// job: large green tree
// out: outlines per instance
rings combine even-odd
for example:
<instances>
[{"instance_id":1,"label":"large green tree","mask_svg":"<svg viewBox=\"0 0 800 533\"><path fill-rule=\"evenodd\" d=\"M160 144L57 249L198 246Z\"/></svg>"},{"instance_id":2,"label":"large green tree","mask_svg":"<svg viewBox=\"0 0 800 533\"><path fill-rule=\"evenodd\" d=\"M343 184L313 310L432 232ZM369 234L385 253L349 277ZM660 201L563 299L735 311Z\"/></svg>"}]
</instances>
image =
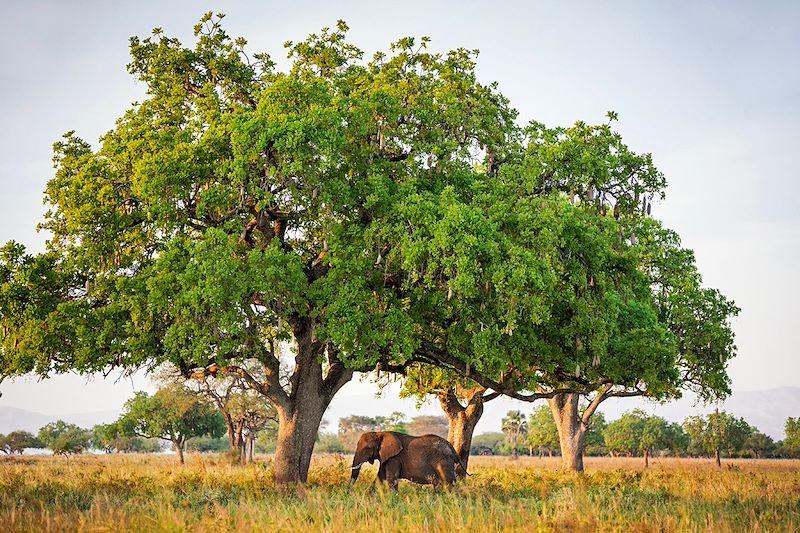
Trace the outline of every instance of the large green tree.
<instances>
[{"instance_id":1,"label":"large green tree","mask_svg":"<svg viewBox=\"0 0 800 533\"><path fill-rule=\"evenodd\" d=\"M418 350L412 314L419 309L394 291L400 280L387 265L388 236L413 235L415 226L469 194L501 152L515 115L495 89L476 82L474 52L460 49L442 55L427 52L427 40L402 39L368 61L345 38L345 23L288 46L291 67L280 73L266 54L246 55L244 39L231 39L210 14L195 27L196 45L189 48L158 30L148 39L132 38L130 72L147 87L147 97L123 114L96 149L71 132L55 145L55 176L47 186L46 201L52 206L42 226L53 233L48 256L27 257L16 247L2 269L4 285L0 319L3 323L2 375L150 367L169 361L187 375L235 372L275 407L280 421L274 465L278 483L305 481L320 420L335 393L358 371L404 364ZM451 275L451 266L431 262L424 271L407 268L409 275L431 280ZM281 380L281 355L295 359L288 381ZM255 360L265 371L253 376L242 361ZM460 274L452 277L459 288L471 282Z\"/></svg>"}]
</instances>

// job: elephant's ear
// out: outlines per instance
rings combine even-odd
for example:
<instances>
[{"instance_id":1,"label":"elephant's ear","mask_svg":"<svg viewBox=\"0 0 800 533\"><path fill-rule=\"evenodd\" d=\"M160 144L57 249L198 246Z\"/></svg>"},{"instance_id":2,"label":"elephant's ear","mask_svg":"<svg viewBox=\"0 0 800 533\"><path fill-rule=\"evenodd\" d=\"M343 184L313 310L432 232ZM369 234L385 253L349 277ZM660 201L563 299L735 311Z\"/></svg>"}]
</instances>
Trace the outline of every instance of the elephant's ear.
<instances>
[{"instance_id":1,"label":"elephant's ear","mask_svg":"<svg viewBox=\"0 0 800 533\"><path fill-rule=\"evenodd\" d=\"M379 458L382 463L391 458L399 454L403 448L401 441L397 436L391 433L384 433L379 450Z\"/></svg>"}]
</instances>

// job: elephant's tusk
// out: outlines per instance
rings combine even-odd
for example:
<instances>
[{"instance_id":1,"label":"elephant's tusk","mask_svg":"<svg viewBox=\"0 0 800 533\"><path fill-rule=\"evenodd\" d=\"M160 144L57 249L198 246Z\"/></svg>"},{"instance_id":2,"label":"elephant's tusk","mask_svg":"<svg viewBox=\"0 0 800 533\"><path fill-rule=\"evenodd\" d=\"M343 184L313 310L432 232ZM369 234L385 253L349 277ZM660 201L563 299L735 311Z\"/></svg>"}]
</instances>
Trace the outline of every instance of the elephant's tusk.
<instances>
[{"instance_id":1,"label":"elephant's tusk","mask_svg":"<svg viewBox=\"0 0 800 533\"><path fill-rule=\"evenodd\" d=\"M351 470L359 470L363 463L361 463L357 465L351 467Z\"/></svg>"}]
</instances>

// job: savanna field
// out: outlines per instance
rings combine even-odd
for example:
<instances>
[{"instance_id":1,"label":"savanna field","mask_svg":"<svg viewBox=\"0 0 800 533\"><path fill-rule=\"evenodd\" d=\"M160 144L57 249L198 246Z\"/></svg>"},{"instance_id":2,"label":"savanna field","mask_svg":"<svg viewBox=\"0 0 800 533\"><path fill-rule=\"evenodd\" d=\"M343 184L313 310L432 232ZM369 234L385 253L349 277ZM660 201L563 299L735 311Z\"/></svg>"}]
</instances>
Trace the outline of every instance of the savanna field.
<instances>
[{"instance_id":1,"label":"savanna field","mask_svg":"<svg viewBox=\"0 0 800 533\"><path fill-rule=\"evenodd\" d=\"M170 456L144 455L6 457L0 460L0 531L351 531L643 531L800 531L800 460L728 460L718 470L710 460L656 459L646 471L640 458L586 458L587 472L582 475L560 474L558 459L490 457L473 457L470 462L471 477L461 481L451 493L402 481L397 493L372 487L376 466L366 467L355 487L350 484L349 456L326 455L315 457L306 487L280 488L273 483L269 455L248 467L235 466L223 455L190 454L183 468Z\"/></svg>"}]
</instances>

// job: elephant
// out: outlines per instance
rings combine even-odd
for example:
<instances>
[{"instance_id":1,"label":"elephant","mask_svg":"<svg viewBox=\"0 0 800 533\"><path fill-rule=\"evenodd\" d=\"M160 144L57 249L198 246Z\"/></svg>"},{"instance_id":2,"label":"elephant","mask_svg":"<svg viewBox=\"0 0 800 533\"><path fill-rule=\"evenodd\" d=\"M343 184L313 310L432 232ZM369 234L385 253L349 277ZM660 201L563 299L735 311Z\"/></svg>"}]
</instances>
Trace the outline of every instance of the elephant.
<instances>
[{"instance_id":1,"label":"elephant","mask_svg":"<svg viewBox=\"0 0 800 533\"><path fill-rule=\"evenodd\" d=\"M460 467L466 475L466 469L452 445L446 440L436 435L411 436L395 432L369 432L361 435L358 442L351 469L351 478L354 483L357 479L363 463L367 462L371 464L377 459L380 464L378 472L378 480L388 483L391 488L397 488L398 479L406 479L416 483L451 487L456 479L456 466Z\"/></svg>"}]
</instances>

